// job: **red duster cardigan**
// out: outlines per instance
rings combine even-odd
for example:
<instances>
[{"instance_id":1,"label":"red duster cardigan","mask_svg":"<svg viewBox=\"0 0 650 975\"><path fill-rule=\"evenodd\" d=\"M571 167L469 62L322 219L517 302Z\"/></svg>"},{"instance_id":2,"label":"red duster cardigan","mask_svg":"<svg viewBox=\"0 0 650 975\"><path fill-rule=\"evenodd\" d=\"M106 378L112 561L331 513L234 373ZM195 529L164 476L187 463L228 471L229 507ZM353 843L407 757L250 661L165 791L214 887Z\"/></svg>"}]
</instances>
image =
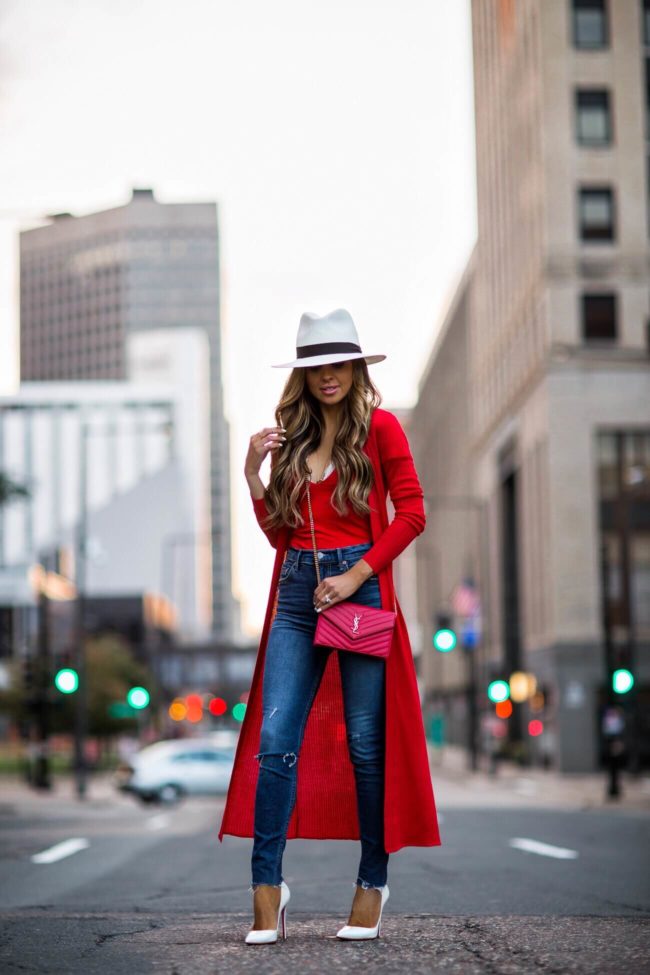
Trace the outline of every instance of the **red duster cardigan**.
<instances>
[{"instance_id":1,"label":"red duster cardigan","mask_svg":"<svg viewBox=\"0 0 650 975\"><path fill-rule=\"evenodd\" d=\"M389 854L405 846L435 846L441 844L416 677L407 628L394 589L392 562L425 527L423 494L406 436L397 418L388 411L377 407L372 414L368 439L363 449L372 463L375 479L368 498L373 546L364 557L379 578L382 607L398 610L390 654L386 662L386 713L384 815L384 846ZM331 652L307 722L297 768L296 800L286 838L332 839L360 839L353 765L348 755L338 654ZM266 646L275 611L279 577L291 529L287 526L265 532L276 552L264 624L246 710L239 737L231 779L219 833L220 841L225 834L253 837L255 795L259 765L257 758L262 717L262 683ZM388 491L396 512L393 521L389 523L386 501ZM258 502L253 506L259 522L267 508Z\"/></svg>"}]
</instances>

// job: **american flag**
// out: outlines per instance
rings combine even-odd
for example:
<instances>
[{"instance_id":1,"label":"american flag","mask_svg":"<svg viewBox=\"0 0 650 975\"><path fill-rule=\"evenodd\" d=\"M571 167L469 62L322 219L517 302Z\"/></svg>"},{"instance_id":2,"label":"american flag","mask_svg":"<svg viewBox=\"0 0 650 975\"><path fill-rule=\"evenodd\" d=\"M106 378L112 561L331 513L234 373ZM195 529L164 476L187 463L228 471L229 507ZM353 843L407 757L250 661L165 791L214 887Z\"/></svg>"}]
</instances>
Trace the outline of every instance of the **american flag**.
<instances>
[{"instance_id":1,"label":"american flag","mask_svg":"<svg viewBox=\"0 0 650 975\"><path fill-rule=\"evenodd\" d=\"M463 582L456 585L453 592L451 600L452 606L455 614L459 616L476 616L480 614L481 604L480 596L478 591L471 580L464 580Z\"/></svg>"}]
</instances>

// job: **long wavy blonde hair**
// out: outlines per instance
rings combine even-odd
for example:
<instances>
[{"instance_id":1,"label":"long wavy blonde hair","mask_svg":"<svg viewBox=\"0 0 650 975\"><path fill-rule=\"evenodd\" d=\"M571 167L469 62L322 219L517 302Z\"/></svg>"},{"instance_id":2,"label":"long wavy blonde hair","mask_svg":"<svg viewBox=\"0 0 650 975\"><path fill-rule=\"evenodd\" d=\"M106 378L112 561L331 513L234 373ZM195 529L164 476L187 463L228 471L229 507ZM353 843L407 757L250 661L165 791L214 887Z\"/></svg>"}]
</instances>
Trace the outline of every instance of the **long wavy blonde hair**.
<instances>
[{"instance_id":1,"label":"long wavy blonde hair","mask_svg":"<svg viewBox=\"0 0 650 975\"><path fill-rule=\"evenodd\" d=\"M276 424L286 427L286 443L272 452L271 477L264 496L269 513L264 527L297 526L303 524L300 505L309 471L306 458L319 447L324 429L324 422L319 403L309 390L306 380L306 367L297 367L291 371L275 411ZM339 425L332 448L331 458L338 472L337 484L331 500L332 505L340 515L348 514L347 500L358 514L368 514L371 510L367 499L374 481L372 464L362 449L368 437L372 412L382 401L381 395L371 379L365 359L355 359L353 363L352 386L342 402Z\"/></svg>"}]
</instances>

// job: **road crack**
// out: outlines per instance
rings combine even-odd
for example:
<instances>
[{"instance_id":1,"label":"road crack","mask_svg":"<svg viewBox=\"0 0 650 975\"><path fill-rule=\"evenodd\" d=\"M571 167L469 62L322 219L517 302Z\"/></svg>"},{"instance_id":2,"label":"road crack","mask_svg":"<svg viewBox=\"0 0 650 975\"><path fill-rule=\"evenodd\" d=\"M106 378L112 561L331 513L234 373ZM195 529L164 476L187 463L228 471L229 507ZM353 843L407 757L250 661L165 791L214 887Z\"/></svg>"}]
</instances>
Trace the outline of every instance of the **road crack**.
<instances>
[{"instance_id":1,"label":"road crack","mask_svg":"<svg viewBox=\"0 0 650 975\"><path fill-rule=\"evenodd\" d=\"M479 935L484 945L490 950L490 955L486 955L484 946L473 944L466 938L460 938L461 946L484 966L486 975L501 975L503 968L503 960L497 960L500 954L504 954L518 964L524 964L526 972L533 969L545 975L562 975L567 970L562 966L558 966L541 961L528 949L512 946L502 940L496 941L490 934L478 921L471 919L466 919L463 923L461 930L469 935Z\"/></svg>"},{"instance_id":2,"label":"road crack","mask_svg":"<svg viewBox=\"0 0 650 975\"><path fill-rule=\"evenodd\" d=\"M486 956L481 949L481 947L471 943L463 935L464 931L469 935L476 935L483 936L486 941L490 941L478 922L469 920L465 920L462 925L460 932L459 942L461 947L480 962L484 967L485 975L500 975L501 970L499 966L495 965L491 958Z\"/></svg>"},{"instance_id":3,"label":"road crack","mask_svg":"<svg viewBox=\"0 0 650 975\"><path fill-rule=\"evenodd\" d=\"M157 922L151 921L146 927L125 931L100 934L95 937L95 944L83 953L86 955L93 951L95 948L103 946L105 943L114 939L127 938L159 929L163 926Z\"/></svg>"}]
</instances>

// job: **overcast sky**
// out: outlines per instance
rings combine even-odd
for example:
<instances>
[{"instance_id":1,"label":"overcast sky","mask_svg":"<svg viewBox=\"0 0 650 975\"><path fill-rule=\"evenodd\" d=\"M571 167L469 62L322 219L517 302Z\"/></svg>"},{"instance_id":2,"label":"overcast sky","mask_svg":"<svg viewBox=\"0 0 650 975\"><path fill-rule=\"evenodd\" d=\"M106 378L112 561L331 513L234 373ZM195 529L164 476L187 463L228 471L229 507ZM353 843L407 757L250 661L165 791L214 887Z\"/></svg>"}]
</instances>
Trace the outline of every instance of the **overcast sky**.
<instances>
[{"instance_id":1,"label":"overcast sky","mask_svg":"<svg viewBox=\"0 0 650 975\"><path fill-rule=\"evenodd\" d=\"M17 231L38 224L41 214L66 210L81 214L125 203L133 186L151 186L161 202L217 200L220 209L225 406L232 434L234 589L243 602L245 630L261 628L274 553L254 520L242 467L251 433L273 422L273 408L289 371L270 369L270 363L292 360L300 314L347 307L355 319L364 351L387 353L387 360L369 367L388 408L410 406L447 301L463 268L476 236L470 1L461 0L0 0L0 391L9 391L17 380ZM268 458L261 474L268 481Z\"/></svg>"}]
</instances>

